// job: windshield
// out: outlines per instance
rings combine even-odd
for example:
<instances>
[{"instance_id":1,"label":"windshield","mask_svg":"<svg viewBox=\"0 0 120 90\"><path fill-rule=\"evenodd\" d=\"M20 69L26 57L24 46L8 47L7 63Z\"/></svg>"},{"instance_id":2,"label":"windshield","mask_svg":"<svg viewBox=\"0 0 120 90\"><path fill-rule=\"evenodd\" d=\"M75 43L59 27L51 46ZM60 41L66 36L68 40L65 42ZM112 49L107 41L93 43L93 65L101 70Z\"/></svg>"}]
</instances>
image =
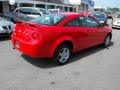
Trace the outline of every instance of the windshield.
<instances>
[{"instance_id":1,"label":"windshield","mask_svg":"<svg viewBox=\"0 0 120 90\"><path fill-rule=\"evenodd\" d=\"M117 18L120 18L120 14L119 15L118 13Z\"/></svg>"},{"instance_id":2,"label":"windshield","mask_svg":"<svg viewBox=\"0 0 120 90\"><path fill-rule=\"evenodd\" d=\"M107 17L105 14L101 13L94 13L93 15L100 21L105 21Z\"/></svg>"},{"instance_id":3,"label":"windshield","mask_svg":"<svg viewBox=\"0 0 120 90\"><path fill-rule=\"evenodd\" d=\"M61 21L62 21L65 16L60 14L47 14L49 15L42 16L35 19L31 20L32 22L40 24L53 25L57 24Z\"/></svg>"}]
</instances>

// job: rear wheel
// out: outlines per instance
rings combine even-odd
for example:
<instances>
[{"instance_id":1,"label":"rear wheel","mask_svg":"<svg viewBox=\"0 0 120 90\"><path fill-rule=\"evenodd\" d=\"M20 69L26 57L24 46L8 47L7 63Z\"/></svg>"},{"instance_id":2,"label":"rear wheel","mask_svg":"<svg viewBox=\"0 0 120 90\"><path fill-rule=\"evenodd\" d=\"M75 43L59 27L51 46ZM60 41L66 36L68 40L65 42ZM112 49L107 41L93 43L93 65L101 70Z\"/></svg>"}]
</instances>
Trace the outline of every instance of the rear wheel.
<instances>
[{"instance_id":1,"label":"rear wheel","mask_svg":"<svg viewBox=\"0 0 120 90\"><path fill-rule=\"evenodd\" d=\"M62 44L64 45L59 46L55 53L54 57L53 58L54 62L57 64L62 65L66 64L69 60L71 55L71 47L68 45Z\"/></svg>"},{"instance_id":2,"label":"rear wheel","mask_svg":"<svg viewBox=\"0 0 120 90\"><path fill-rule=\"evenodd\" d=\"M110 35L107 35L104 41L103 45L106 47L108 47L110 45L111 37Z\"/></svg>"}]
</instances>

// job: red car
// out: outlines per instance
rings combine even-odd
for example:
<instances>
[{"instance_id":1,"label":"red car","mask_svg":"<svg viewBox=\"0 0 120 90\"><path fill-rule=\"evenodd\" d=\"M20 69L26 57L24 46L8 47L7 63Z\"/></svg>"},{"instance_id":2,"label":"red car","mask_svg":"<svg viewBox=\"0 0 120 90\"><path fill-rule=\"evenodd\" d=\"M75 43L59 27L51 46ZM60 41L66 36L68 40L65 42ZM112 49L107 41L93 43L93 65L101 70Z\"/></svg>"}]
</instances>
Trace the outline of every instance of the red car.
<instances>
[{"instance_id":1,"label":"red car","mask_svg":"<svg viewBox=\"0 0 120 90\"><path fill-rule=\"evenodd\" d=\"M64 64L68 62L72 52L76 52L84 49L92 47L97 45L102 44L107 47L108 46L109 46L111 38L112 38L112 32L111 28L108 27L110 26L105 26L104 24L100 24L99 21L94 18L94 16L90 15L85 16L83 13L72 13L67 12L67 13L50 14L31 20L33 21L26 22L22 22L16 23L16 26L14 31L12 35L12 43L14 48L20 51L24 54L29 56L33 58L53 58L54 61L59 64Z\"/></svg>"}]
</instances>

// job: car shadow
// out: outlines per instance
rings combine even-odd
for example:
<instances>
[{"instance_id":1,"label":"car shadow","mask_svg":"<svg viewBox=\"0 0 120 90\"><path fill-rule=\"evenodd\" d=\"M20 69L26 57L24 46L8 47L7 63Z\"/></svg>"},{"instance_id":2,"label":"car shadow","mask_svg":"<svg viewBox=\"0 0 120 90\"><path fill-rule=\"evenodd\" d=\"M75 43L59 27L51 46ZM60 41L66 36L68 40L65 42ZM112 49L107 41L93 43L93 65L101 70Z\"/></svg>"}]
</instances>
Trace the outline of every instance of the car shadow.
<instances>
[{"instance_id":1,"label":"car shadow","mask_svg":"<svg viewBox=\"0 0 120 90\"><path fill-rule=\"evenodd\" d=\"M120 30L120 28L114 27L111 28L115 30Z\"/></svg>"},{"instance_id":2,"label":"car shadow","mask_svg":"<svg viewBox=\"0 0 120 90\"><path fill-rule=\"evenodd\" d=\"M101 45L96 46L82 51L75 53L72 54L70 62L65 65L67 65L73 62L75 62L83 58L91 55L96 53L97 52L98 52L105 49L111 49L109 48L115 44L112 42L111 42L110 46L106 48ZM51 59L44 59L46 58L39 59L35 59L27 56L23 54L22 53L21 57L28 62L33 65L39 68L48 69L49 68L60 67L54 63L53 63Z\"/></svg>"},{"instance_id":3,"label":"car shadow","mask_svg":"<svg viewBox=\"0 0 120 90\"><path fill-rule=\"evenodd\" d=\"M0 37L0 41L7 41L11 39L11 37L7 36L3 36L5 37Z\"/></svg>"},{"instance_id":4,"label":"car shadow","mask_svg":"<svg viewBox=\"0 0 120 90\"><path fill-rule=\"evenodd\" d=\"M32 58L23 54L20 56L25 59L25 60L33 65L38 67L41 68L51 68L59 66L55 64L50 60L52 59L46 58L39 58L41 59L37 58L39 59Z\"/></svg>"},{"instance_id":5,"label":"car shadow","mask_svg":"<svg viewBox=\"0 0 120 90\"><path fill-rule=\"evenodd\" d=\"M113 44L115 43L111 42L109 47L107 47L105 48L104 46L100 45L90 48L86 49L82 51L77 52L72 54L71 59L72 60L68 63L71 63L79 60L83 58L94 54L105 49L108 49L109 50L111 46L115 45Z\"/></svg>"}]
</instances>

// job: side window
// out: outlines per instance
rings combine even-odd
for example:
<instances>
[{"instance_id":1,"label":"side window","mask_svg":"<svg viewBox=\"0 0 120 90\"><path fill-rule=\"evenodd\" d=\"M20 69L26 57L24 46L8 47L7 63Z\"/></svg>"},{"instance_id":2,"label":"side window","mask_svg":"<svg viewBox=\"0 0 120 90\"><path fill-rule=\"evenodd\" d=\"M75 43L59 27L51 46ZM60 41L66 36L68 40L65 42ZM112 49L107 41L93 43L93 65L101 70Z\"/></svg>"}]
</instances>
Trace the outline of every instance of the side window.
<instances>
[{"instance_id":1,"label":"side window","mask_svg":"<svg viewBox=\"0 0 120 90\"><path fill-rule=\"evenodd\" d=\"M40 12L39 14L38 10L34 9L32 9L31 13L34 15L40 15Z\"/></svg>"},{"instance_id":2,"label":"side window","mask_svg":"<svg viewBox=\"0 0 120 90\"><path fill-rule=\"evenodd\" d=\"M31 14L31 9L19 9L19 12L25 14Z\"/></svg>"},{"instance_id":3,"label":"side window","mask_svg":"<svg viewBox=\"0 0 120 90\"><path fill-rule=\"evenodd\" d=\"M90 17L80 17L79 20L80 18L80 22L81 26L90 27L97 27L98 25L98 23L94 18Z\"/></svg>"},{"instance_id":4,"label":"side window","mask_svg":"<svg viewBox=\"0 0 120 90\"><path fill-rule=\"evenodd\" d=\"M73 20L67 23L66 26L79 26L79 23L78 19L73 19Z\"/></svg>"}]
</instances>

